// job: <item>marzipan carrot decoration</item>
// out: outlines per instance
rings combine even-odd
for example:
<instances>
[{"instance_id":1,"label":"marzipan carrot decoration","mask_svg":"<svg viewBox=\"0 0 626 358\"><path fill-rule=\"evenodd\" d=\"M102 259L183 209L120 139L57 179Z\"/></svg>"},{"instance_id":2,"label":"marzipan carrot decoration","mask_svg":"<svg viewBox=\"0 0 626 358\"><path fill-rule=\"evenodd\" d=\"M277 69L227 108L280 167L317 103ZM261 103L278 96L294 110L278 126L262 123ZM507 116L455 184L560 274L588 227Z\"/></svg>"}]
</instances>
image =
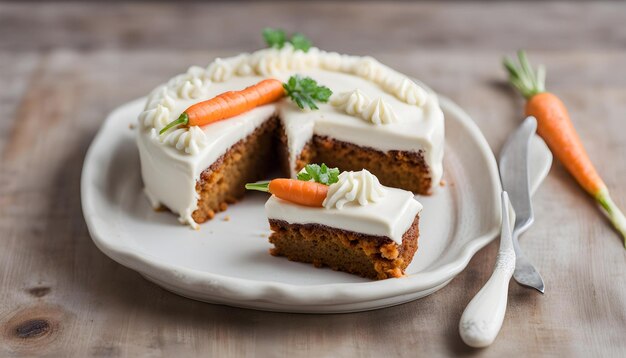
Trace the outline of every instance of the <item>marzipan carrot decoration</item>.
<instances>
[{"instance_id":1,"label":"marzipan carrot decoration","mask_svg":"<svg viewBox=\"0 0 626 358\"><path fill-rule=\"evenodd\" d=\"M231 91L223 93L211 99L194 104L188 108L176 119L163 128L159 133L163 134L173 127L180 126L202 126L239 115L260 106L274 102L286 96L290 97L302 110L305 105L312 109L318 109L314 102L327 102L333 91L324 86L319 86L315 80L307 77L303 78L297 75L293 75L286 84L274 79L265 79L240 91Z\"/></svg>"},{"instance_id":2,"label":"marzipan carrot decoration","mask_svg":"<svg viewBox=\"0 0 626 358\"><path fill-rule=\"evenodd\" d=\"M301 205L315 207L322 207L328 191L328 186L323 184L311 181L304 181L296 179L287 179L279 178L268 181L246 184L246 189L268 192L275 195L279 198Z\"/></svg>"},{"instance_id":3,"label":"marzipan carrot decoration","mask_svg":"<svg viewBox=\"0 0 626 358\"><path fill-rule=\"evenodd\" d=\"M527 116L533 116L537 119L538 127L538 133L545 141L555 156L565 167L576 180L582 188L592 195L608 215L611 222L624 238L624 244L626 248L626 218L610 197L608 188L599 175L587 154L579 137L571 121L564 103L555 95L546 91L545 86L545 67L539 66L535 74L523 50L518 52L519 66L509 59L505 57L504 64L509 74L510 83L527 99L525 110Z\"/></svg>"},{"instance_id":4,"label":"marzipan carrot decoration","mask_svg":"<svg viewBox=\"0 0 626 358\"><path fill-rule=\"evenodd\" d=\"M301 205L316 207L322 207L328 192L328 186L338 181L339 171L337 168L330 168L325 165L309 164L304 167L298 174L298 179L274 179L270 181L266 181L246 184L246 189L268 192L275 195L279 198Z\"/></svg>"},{"instance_id":5,"label":"marzipan carrot decoration","mask_svg":"<svg viewBox=\"0 0 626 358\"><path fill-rule=\"evenodd\" d=\"M197 126L205 125L241 114L258 106L274 102L285 96L285 91L281 82L275 79L267 79L239 91L231 91L223 93L209 100L197 103L191 106L184 111L177 120L170 123L160 131L161 135L171 128L178 125Z\"/></svg>"}]
</instances>

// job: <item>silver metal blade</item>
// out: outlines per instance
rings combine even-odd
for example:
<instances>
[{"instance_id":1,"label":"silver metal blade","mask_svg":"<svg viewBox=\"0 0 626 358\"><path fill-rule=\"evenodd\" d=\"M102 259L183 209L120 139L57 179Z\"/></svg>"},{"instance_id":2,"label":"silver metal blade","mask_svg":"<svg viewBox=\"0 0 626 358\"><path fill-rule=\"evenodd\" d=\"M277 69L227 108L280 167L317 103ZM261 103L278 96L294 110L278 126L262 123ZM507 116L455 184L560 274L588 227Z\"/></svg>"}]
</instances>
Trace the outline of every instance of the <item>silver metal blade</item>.
<instances>
[{"instance_id":1,"label":"silver metal blade","mask_svg":"<svg viewBox=\"0 0 626 358\"><path fill-rule=\"evenodd\" d=\"M512 241L516 256L516 264L513 278L521 285L533 288L544 294L545 287L542 277L529 260L524 255L519 245L518 238L532 223L534 219L530 194L529 154L529 143L536 130L537 125L535 117L528 117L522 124L509 138L501 152L499 167L503 190L508 192L511 204L516 214L516 218L512 236Z\"/></svg>"},{"instance_id":2,"label":"silver metal blade","mask_svg":"<svg viewBox=\"0 0 626 358\"><path fill-rule=\"evenodd\" d=\"M531 137L536 131L537 124L534 117L528 117L516 131L511 135L501 151L499 166L503 190L507 192L516 215L515 230L526 229L533 221L533 214L530 195L530 185L528 156L529 152L529 145Z\"/></svg>"}]
</instances>

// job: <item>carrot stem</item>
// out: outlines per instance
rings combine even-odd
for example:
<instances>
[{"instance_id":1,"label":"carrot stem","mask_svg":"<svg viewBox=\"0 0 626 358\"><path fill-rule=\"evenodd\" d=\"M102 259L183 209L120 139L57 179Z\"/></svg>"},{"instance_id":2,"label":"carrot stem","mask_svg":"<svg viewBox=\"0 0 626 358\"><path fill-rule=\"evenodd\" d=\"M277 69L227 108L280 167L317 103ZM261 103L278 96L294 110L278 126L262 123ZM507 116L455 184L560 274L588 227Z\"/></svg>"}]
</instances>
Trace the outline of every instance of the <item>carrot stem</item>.
<instances>
[{"instance_id":1,"label":"carrot stem","mask_svg":"<svg viewBox=\"0 0 626 358\"><path fill-rule=\"evenodd\" d=\"M598 202L606 212L610 221L619 233L623 236L624 240L624 246L626 249L626 218L624 215L611 198L607 189L603 189L596 195L596 199Z\"/></svg>"},{"instance_id":2,"label":"carrot stem","mask_svg":"<svg viewBox=\"0 0 626 358\"><path fill-rule=\"evenodd\" d=\"M521 66L517 66L512 60L505 56L503 63L509 75L509 79L512 85L521 93L524 98L529 99L539 93L545 92L545 69L542 65L537 69L537 73L534 72L525 52L523 51L518 51L518 59Z\"/></svg>"},{"instance_id":3,"label":"carrot stem","mask_svg":"<svg viewBox=\"0 0 626 358\"><path fill-rule=\"evenodd\" d=\"M189 121L189 118L187 113L183 112L179 117L179 118L173 121L168 124L162 129L160 130L159 135L161 135L166 132L171 128L180 125L187 125Z\"/></svg>"},{"instance_id":4,"label":"carrot stem","mask_svg":"<svg viewBox=\"0 0 626 358\"><path fill-rule=\"evenodd\" d=\"M259 181L261 182L249 183L245 184L245 188L249 190L255 190L265 192L270 192L269 189L269 185L270 181Z\"/></svg>"}]
</instances>

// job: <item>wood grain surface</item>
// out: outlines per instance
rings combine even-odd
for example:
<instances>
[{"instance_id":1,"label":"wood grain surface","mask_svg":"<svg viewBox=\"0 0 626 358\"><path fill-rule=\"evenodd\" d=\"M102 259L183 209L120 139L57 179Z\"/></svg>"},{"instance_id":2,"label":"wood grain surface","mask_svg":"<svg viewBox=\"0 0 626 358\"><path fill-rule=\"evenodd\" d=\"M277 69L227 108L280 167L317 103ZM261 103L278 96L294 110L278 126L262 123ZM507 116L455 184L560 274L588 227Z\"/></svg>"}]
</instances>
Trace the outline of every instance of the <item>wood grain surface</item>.
<instances>
[{"instance_id":1,"label":"wood grain surface","mask_svg":"<svg viewBox=\"0 0 626 358\"><path fill-rule=\"evenodd\" d=\"M82 216L79 192L80 173L85 152L107 113L126 101L142 96L156 85L193 64L207 64L215 55L228 55L261 47L260 29L268 25L306 32L320 48L359 54L370 54L410 75L418 77L462 106L475 120L496 152L520 120L522 102L505 84L499 58L519 47L527 48L534 61L547 64L549 89L559 94L571 109L572 117L589 152L622 209L626 203L626 2L590 3L472 3L319 2L304 4L289 2L151 4L12 3L0 4L0 356L217 356L369 357L392 356L532 356L603 357L626 356L626 250L604 217L557 163L535 197L536 222L520 243L542 272L548 288L544 296L511 283L508 310L500 336L489 349L468 349L459 338L457 326L464 307L489 277L498 247L494 242L474 256L467 269L441 291L414 302L371 312L335 315L307 315L268 313L199 303L167 292L106 257L92 243Z\"/></svg>"}]
</instances>

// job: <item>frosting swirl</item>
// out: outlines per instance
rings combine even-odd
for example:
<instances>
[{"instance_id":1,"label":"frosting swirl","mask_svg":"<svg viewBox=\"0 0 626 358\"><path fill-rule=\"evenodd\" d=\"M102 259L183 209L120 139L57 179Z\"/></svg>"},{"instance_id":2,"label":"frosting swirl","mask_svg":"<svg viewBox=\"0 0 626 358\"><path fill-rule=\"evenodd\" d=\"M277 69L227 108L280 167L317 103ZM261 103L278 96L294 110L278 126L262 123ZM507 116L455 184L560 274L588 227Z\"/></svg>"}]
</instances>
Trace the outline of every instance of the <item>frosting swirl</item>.
<instances>
[{"instance_id":1,"label":"frosting swirl","mask_svg":"<svg viewBox=\"0 0 626 358\"><path fill-rule=\"evenodd\" d=\"M381 98L377 98L379 99L373 101L362 111L361 116L364 119L374 124L379 125L384 124L397 123L398 121L397 117L394 112L390 105Z\"/></svg>"},{"instance_id":2,"label":"frosting swirl","mask_svg":"<svg viewBox=\"0 0 626 358\"><path fill-rule=\"evenodd\" d=\"M341 110L351 115L360 115L370 103L371 101L364 93L357 89L353 90L354 91L340 93L331 97L331 104Z\"/></svg>"},{"instance_id":3,"label":"frosting swirl","mask_svg":"<svg viewBox=\"0 0 626 358\"><path fill-rule=\"evenodd\" d=\"M154 128L160 130L168 124L170 120L170 110L166 107L160 104L158 104L155 108L149 109L142 112L139 117L140 122L144 128Z\"/></svg>"},{"instance_id":4,"label":"frosting swirl","mask_svg":"<svg viewBox=\"0 0 626 358\"><path fill-rule=\"evenodd\" d=\"M426 102L427 96L428 98L427 92L413 81L406 77L404 77L399 83L394 86L393 92L396 96L398 98L406 103L419 106L423 106Z\"/></svg>"},{"instance_id":5,"label":"frosting swirl","mask_svg":"<svg viewBox=\"0 0 626 358\"><path fill-rule=\"evenodd\" d=\"M376 83L381 83L389 73L390 69L383 65L372 57L364 57L354 65L354 73L359 76L369 80Z\"/></svg>"},{"instance_id":6,"label":"frosting swirl","mask_svg":"<svg viewBox=\"0 0 626 358\"><path fill-rule=\"evenodd\" d=\"M206 95L210 82L209 80L204 81L199 78L192 78L179 85L177 91L178 97L184 99L194 99L199 98Z\"/></svg>"},{"instance_id":7,"label":"frosting swirl","mask_svg":"<svg viewBox=\"0 0 626 358\"><path fill-rule=\"evenodd\" d=\"M226 81L232 77L233 73L233 69L230 63L220 58L216 58L207 68L205 76L212 81L217 82L222 82Z\"/></svg>"},{"instance_id":8,"label":"frosting swirl","mask_svg":"<svg viewBox=\"0 0 626 358\"><path fill-rule=\"evenodd\" d=\"M199 153L202 148L206 147L208 140L204 132L197 126L192 126L188 128L179 128L168 132L161 136L155 133L157 139L164 143L174 147L180 151L183 151L188 154L195 155ZM156 128L152 130L156 132Z\"/></svg>"},{"instance_id":9,"label":"frosting swirl","mask_svg":"<svg viewBox=\"0 0 626 358\"><path fill-rule=\"evenodd\" d=\"M386 195L386 191L377 178L366 169L356 172L343 172L339 175L338 182L329 186L327 196L322 205L328 210L334 207L341 210L346 203L357 203L362 206L377 202Z\"/></svg>"}]
</instances>

